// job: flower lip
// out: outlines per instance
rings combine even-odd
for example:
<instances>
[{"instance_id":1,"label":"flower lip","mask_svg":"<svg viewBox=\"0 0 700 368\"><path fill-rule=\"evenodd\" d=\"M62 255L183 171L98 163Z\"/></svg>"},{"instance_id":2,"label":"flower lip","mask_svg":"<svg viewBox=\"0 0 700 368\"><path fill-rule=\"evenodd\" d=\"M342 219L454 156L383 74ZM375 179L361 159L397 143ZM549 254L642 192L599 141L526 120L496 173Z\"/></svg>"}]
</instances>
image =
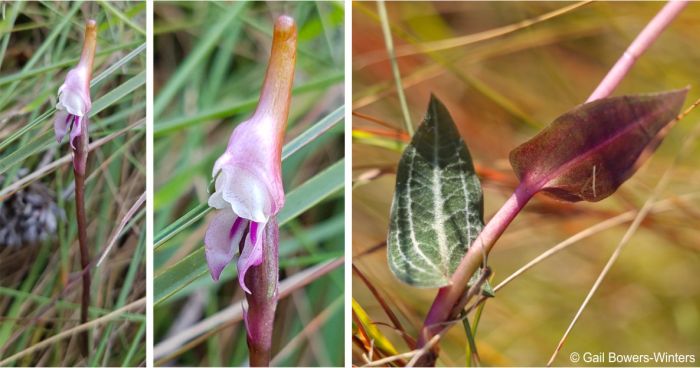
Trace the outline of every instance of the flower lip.
<instances>
[{"instance_id":1,"label":"flower lip","mask_svg":"<svg viewBox=\"0 0 700 368\"><path fill-rule=\"evenodd\" d=\"M210 270L211 275L214 280L218 280L222 271L232 260L245 233L246 228L248 224L246 220L242 219L234 214L230 209L224 209L216 214L210 223L205 235L204 241L205 245L205 257Z\"/></svg>"}]
</instances>

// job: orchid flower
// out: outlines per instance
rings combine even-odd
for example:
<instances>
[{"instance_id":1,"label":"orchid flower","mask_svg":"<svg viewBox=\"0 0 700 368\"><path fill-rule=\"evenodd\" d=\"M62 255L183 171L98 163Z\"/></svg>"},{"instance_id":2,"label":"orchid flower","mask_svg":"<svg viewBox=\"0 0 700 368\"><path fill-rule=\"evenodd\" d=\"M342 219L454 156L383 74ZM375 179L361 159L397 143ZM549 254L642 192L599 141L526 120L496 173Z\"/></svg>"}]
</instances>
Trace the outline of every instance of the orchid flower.
<instances>
[{"instance_id":1,"label":"orchid flower","mask_svg":"<svg viewBox=\"0 0 700 368\"><path fill-rule=\"evenodd\" d=\"M86 25L83 47L80 60L76 67L69 71L64 82L58 90L58 102L56 106L56 113L54 123L54 128L57 141L61 142L66 133L70 132L69 142L73 150L77 151L75 139L81 137L84 129L87 134L88 116L91 107L90 84L96 44L96 24L95 20L89 20ZM81 166L74 157L74 166Z\"/></svg>"},{"instance_id":2,"label":"orchid flower","mask_svg":"<svg viewBox=\"0 0 700 368\"><path fill-rule=\"evenodd\" d=\"M237 126L231 136L225 152L215 163L212 174L215 179L215 190L207 203L218 211L210 223L204 239L206 259L213 279L218 280L223 270L232 260L237 249L240 253L237 263L239 284L246 294L248 308L244 312L244 320L246 327L250 366L269 366L270 360L274 318L277 302L279 272L278 261L279 231L276 216L283 206L285 199L281 173L281 152L288 115L296 55L296 26L293 19L287 16L281 16L275 21L271 54L258 105L252 117Z\"/></svg>"},{"instance_id":3,"label":"orchid flower","mask_svg":"<svg viewBox=\"0 0 700 368\"><path fill-rule=\"evenodd\" d=\"M73 152L73 167L74 167L76 215L82 272L81 324L88 323L88 309L90 301L90 287L91 283L89 250L87 234L87 218L85 210L85 181L88 155L89 151L88 124L88 115L91 107L90 84L97 39L97 28L95 20L88 20L86 24L82 51L80 60L76 67L69 71L64 82L58 90L58 101L54 123L54 127L57 141L61 142L66 133L70 132L69 142ZM83 356L89 356L90 347L89 334L87 330L79 333L79 343Z\"/></svg>"},{"instance_id":4,"label":"orchid flower","mask_svg":"<svg viewBox=\"0 0 700 368\"><path fill-rule=\"evenodd\" d=\"M233 259L236 252L241 251L237 264L240 287L248 294L252 293L246 282L246 274L250 268L263 263L263 247L266 243L266 227L283 206L285 200L281 174L281 152L291 96L296 54L296 26L292 17L280 16L275 23L271 54L258 105L252 117L237 126L230 137L226 150L215 163L212 174L215 179L215 190L207 203L218 211L210 223L204 239L206 259L213 279L218 280L222 271Z\"/></svg>"}]
</instances>

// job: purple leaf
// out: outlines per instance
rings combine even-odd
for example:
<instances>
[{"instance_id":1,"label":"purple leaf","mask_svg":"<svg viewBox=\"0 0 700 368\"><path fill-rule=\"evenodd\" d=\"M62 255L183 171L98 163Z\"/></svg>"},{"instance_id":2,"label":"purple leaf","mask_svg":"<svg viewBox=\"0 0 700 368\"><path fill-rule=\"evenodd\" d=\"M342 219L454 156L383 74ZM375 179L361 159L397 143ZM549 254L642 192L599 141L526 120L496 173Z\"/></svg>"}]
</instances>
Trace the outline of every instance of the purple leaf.
<instances>
[{"instance_id":1,"label":"purple leaf","mask_svg":"<svg viewBox=\"0 0 700 368\"><path fill-rule=\"evenodd\" d=\"M514 149L510 154L511 164L522 185L534 193L541 190L548 194L561 200L573 202L584 200L594 202L608 197L625 181L634 174L639 167L658 146L674 122L682 107L688 88L655 94L622 96L602 99L578 106L561 116L533 138Z\"/></svg>"}]
</instances>

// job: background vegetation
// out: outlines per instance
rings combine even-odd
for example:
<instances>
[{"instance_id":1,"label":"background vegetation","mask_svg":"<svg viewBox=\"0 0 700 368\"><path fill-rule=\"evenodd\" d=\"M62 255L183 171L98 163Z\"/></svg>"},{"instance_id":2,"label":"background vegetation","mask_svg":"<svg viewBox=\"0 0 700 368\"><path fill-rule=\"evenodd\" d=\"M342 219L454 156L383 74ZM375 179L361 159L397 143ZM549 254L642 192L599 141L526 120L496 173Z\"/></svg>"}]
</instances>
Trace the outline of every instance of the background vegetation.
<instances>
[{"instance_id":1,"label":"background vegetation","mask_svg":"<svg viewBox=\"0 0 700 368\"><path fill-rule=\"evenodd\" d=\"M509 151L532 136L559 115L584 101L634 38L664 4L658 3L587 3L549 19L528 24L521 23L571 4L558 3L464 2L386 3L395 46L401 74L410 116L416 126L422 118L432 92L446 104L472 154L484 189L487 221L518 184L508 162ZM674 128L651 160L612 197L598 203L566 204L537 195L504 234L489 257L496 285L531 260L579 231L587 230L589 235L517 277L485 304L476 333L477 346L483 365L546 365L562 335L630 223L630 218L608 228L589 228L626 211L638 210L650 195L663 172L670 167L682 143L700 123L700 113L696 109ZM412 288L396 280L386 264L385 242L397 162L408 136L403 130L403 117L388 59L376 3L353 3L353 260L354 336L353 363L359 364L411 350L404 336L415 336L437 291ZM659 199L670 199L665 211L650 214L628 244L570 334L554 365L569 365L570 352L668 353L700 354L700 285L695 281L700 264L699 198L700 166L697 144L691 153L675 163L674 177ZM693 86L686 101L686 107L700 96L700 51L695 46L700 22L700 5L691 3L632 69L614 94L644 93ZM468 346L464 329L456 326L442 339L439 365L466 365ZM448 40L454 47L416 52L417 45L436 46L435 40ZM379 302L384 301L402 326L398 329Z\"/></svg>"},{"instance_id":2,"label":"background vegetation","mask_svg":"<svg viewBox=\"0 0 700 368\"><path fill-rule=\"evenodd\" d=\"M223 152L235 125L250 115L257 102L269 55L273 20L285 12L294 17L299 28L296 77L283 160L283 174L287 198L285 207L278 217L281 223L281 300L278 306L273 351L273 364L289 366L343 366L343 301L344 289L342 265L344 246L343 152L344 80L343 32L344 10L340 2L243 3L193 2L167 3L155 3L154 33L155 69L154 101L155 169L154 324L156 365L213 366L240 366L247 362L245 331L240 312L243 293L236 281L235 262L227 267L218 283L212 280L206 267L203 249L203 238L207 225L207 201L213 163Z\"/></svg>"},{"instance_id":3,"label":"background vegetation","mask_svg":"<svg viewBox=\"0 0 700 368\"><path fill-rule=\"evenodd\" d=\"M41 193L41 202L34 210L53 215L57 223L47 240L34 245L26 241L12 247L0 243L0 366L145 366L145 206L141 205L145 195L145 62L146 56L145 3L97 2L3 2L0 27L0 205L6 209L27 200L29 193ZM99 145L89 155L86 201L89 225L88 236L93 263L92 294L89 325L93 341L91 355L86 359L81 356L71 329L78 327L81 289L79 255L73 193L73 176L71 155L66 138L60 146L55 140L53 122L58 87L63 83L67 70L77 63L81 52L85 20L93 18L98 22L98 45L92 82L91 143ZM110 243L113 247L102 264L94 265ZM11 224L7 217L0 224L0 231L9 230ZM44 210L55 204L55 210Z\"/></svg>"}]
</instances>

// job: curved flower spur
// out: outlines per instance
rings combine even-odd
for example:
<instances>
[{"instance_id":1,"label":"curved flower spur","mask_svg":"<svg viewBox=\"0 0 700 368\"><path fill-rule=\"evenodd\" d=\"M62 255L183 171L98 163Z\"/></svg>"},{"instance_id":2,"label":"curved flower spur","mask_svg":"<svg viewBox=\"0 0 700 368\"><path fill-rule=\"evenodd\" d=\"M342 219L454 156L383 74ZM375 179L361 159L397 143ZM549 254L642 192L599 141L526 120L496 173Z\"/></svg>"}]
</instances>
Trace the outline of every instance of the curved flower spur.
<instances>
[{"instance_id":1,"label":"curved flower spur","mask_svg":"<svg viewBox=\"0 0 700 368\"><path fill-rule=\"evenodd\" d=\"M60 143L65 135L69 132L69 142L73 152L73 160L75 183L76 214L81 261L83 287L81 303L81 323L86 323L88 319L88 309L90 302L90 289L89 248L87 242L87 220L85 210L85 179L89 147L88 126L88 116L91 106L90 85L97 38L97 28L95 20L88 20L85 28L84 41L80 60L77 66L69 71L64 82L59 89L54 126L57 141ZM85 331L79 335L81 349L84 356L88 356L90 347L88 332Z\"/></svg>"},{"instance_id":2,"label":"curved flower spur","mask_svg":"<svg viewBox=\"0 0 700 368\"><path fill-rule=\"evenodd\" d=\"M276 216L283 206L285 199L281 171L281 153L289 109L296 56L296 25L291 17L282 15L275 21L271 53L258 105L252 117L237 126L230 137L226 151L215 163L212 174L215 179L215 191L208 200L209 206L218 210L208 227L204 240L206 259L213 279L218 280L223 270L233 259L237 250L240 254L237 263L239 285L246 293L249 307L245 315L251 366L264 366L269 364L272 327L277 299L278 269L278 228Z\"/></svg>"}]
</instances>

